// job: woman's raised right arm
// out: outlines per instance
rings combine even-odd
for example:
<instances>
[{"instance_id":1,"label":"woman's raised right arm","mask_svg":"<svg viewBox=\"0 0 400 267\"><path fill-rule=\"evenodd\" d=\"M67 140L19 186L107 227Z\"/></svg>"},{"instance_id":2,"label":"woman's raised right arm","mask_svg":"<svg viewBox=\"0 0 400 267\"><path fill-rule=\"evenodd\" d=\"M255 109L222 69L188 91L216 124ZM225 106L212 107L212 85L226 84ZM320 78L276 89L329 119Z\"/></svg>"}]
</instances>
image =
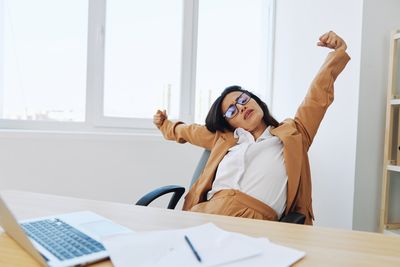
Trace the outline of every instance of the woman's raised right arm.
<instances>
[{"instance_id":1,"label":"woman's raised right arm","mask_svg":"<svg viewBox=\"0 0 400 267\"><path fill-rule=\"evenodd\" d=\"M153 117L153 122L162 133L165 139L169 140L173 140L179 143L184 143L188 142L195 145L211 150L217 140L219 135L215 133L210 132L204 125L193 124L187 125L182 122L173 122L168 119L167 115L165 110L163 111L158 110Z\"/></svg>"}]
</instances>

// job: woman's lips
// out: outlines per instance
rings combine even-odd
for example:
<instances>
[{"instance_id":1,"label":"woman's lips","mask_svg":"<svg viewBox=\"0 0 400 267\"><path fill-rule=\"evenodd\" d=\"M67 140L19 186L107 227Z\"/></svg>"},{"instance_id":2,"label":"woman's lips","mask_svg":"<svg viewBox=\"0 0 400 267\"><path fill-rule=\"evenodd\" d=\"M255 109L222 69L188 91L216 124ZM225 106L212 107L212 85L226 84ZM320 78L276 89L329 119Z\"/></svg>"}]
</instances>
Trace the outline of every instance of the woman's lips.
<instances>
[{"instance_id":1,"label":"woman's lips","mask_svg":"<svg viewBox=\"0 0 400 267\"><path fill-rule=\"evenodd\" d=\"M251 113L252 114L254 110L253 109L249 109L245 112L244 117L245 121L250 115L251 117Z\"/></svg>"}]
</instances>

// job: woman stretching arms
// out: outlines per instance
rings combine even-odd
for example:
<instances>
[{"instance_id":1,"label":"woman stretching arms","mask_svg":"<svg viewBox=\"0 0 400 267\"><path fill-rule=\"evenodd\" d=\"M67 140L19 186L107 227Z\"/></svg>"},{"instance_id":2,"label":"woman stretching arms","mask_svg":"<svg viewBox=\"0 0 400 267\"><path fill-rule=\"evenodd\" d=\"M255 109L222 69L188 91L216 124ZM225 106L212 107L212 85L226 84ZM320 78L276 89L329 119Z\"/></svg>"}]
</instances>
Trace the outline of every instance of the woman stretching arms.
<instances>
[{"instance_id":1,"label":"woman stretching arms","mask_svg":"<svg viewBox=\"0 0 400 267\"><path fill-rule=\"evenodd\" d=\"M314 218L312 208L310 167L307 153L327 109L334 99L334 82L350 59L346 52L347 46L343 39L333 32L328 32L321 36L317 45L332 49L310 86L308 92L293 119L287 119L279 123L272 117L265 103L252 93L238 86L231 86L225 89L213 104L207 116L205 125L192 124L188 126L182 122L173 122L168 120L166 112L158 110L154 117L153 122L160 130L166 139L183 143L188 142L212 151L203 172L197 181L193 184L185 198L183 209L192 211L240 217L270 220L278 220L281 216L290 212L296 212L306 215L305 224L311 224Z\"/></svg>"}]
</instances>

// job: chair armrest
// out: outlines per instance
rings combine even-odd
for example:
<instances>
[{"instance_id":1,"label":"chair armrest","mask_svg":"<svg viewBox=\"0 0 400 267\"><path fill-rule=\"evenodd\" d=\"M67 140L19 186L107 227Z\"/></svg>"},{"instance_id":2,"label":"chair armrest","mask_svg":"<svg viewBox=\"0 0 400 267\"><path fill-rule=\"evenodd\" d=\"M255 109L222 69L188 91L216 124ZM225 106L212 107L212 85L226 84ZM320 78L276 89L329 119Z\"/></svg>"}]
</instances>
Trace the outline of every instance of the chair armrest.
<instances>
[{"instance_id":1,"label":"chair armrest","mask_svg":"<svg viewBox=\"0 0 400 267\"><path fill-rule=\"evenodd\" d=\"M305 215L295 212L291 212L284 216L279 220L282 222L292 223L297 224L304 224L305 220Z\"/></svg>"},{"instance_id":2,"label":"chair armrest","mask_svg":"<svg viewBox=\"0 0 400 267\"><path fill-rule=\"evenodd\" d=\"M181 197L184 193L185 192L185 188L180 186L172 185L167 185L169 186L164 186L156 189L148 193L139 199L136 203L136 205L147 206L154 200L168 193L174 193L172 196L167 208L170 209L174 209L179 201Z\"/></svg>"}]
</instances>

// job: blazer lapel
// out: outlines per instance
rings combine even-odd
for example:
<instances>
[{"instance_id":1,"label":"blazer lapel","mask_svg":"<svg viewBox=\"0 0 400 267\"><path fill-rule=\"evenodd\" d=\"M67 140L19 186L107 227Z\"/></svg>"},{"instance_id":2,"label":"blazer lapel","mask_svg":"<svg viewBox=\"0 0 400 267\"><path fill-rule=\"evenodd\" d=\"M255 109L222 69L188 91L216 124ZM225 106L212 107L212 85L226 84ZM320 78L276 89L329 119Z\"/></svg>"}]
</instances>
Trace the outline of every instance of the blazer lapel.
<instances>
[{"instance_id":1,"label":"blazer lapel","mask_svg":"<svg viewBox=\"0 0 400 267\"><path fill-rule=\"evenodd\" d=\"M302 137L296 128L293 121L289 120L290 121L286 121L278 127L271 130L271 134L278 136L283 143L284 147L284 152L283 150L285 164L288 177L287 207L285 211L289 211L292 207L298 190L300 180L302 157Z\"/></svg>"}]
</instances>

